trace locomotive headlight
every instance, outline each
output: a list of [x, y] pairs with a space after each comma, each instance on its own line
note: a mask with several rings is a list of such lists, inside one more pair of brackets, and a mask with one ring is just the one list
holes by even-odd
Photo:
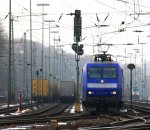
[[102, 83], [104, 83], [104, 80], [99, 81]]
[[90, 95], [95, 93], [91, 91], [88, 91], [89, 96]]
[[118, 93], [115, 91], [113, 91], [112, 94], [115, 95]]
[[93, 93], [90, 91], [88, 91], [88, 94], [91, 95]]

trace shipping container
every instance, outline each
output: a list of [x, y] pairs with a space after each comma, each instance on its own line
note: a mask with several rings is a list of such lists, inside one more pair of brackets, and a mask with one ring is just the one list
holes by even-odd
[[[48, 94], [48, 80], [44, 79], [43, 80], [43, 88], [42, 87], [42, 79], [33, 79], [32, 82], [32, 95], [35, 96], [47, 96]], [[43, 90], [43, 94], [42, 91], [42, 89]]]
[[43, 79], [43, 83], [42, 84], [42, 79], [32, 79], [32, 99], [35, 100], [45, 100], [43, 101], [48, 100], [48, 80], [47, 79]]
[[[33, 100], [48, 102], [57, 102], [58, 100], [58, 82], [55, 81], [57, 80], [50, 80], [50, 84], [47, 79], [43, 79], [43, 88], [42, 85], [42, 79], [33, 79], [32, 82], [32, 98]], [[43, 89], [43, 93], [42, 91]]]

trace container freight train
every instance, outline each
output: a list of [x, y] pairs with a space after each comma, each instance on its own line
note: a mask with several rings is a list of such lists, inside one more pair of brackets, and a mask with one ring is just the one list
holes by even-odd
[[74, 81], [60, 81], [59, 84], [58, 89], [59, 87], [58, 91], [59, 89], [59, 101], [62, 102], [75, 102], [76, 96], [76, 85]]
[[58, 101], [64, 102], [62, 101], [67, 102], [67, 100], [71, 102], [72, 101], [74, 101], [75, 97], [75, 88], [76, 90], [75, 83], [72, 81], [61, 81], [58, 83], [53, 82], [51, 79], [50, 84], [50, 86], [47, 79], [43, 79], [43, 84], [41, 79], [33, 79], [32, 82], [32, 98], [34, 101], [41, 102], [41, 101], [44, 102], [60, 102]]
[[49, 100], [48, 97], [49, 93], [48, 92], [49, 87], [48, 89], [48, 80], [47, 79], [43, 79], [43, 81], [42, 83], [42, 79], [32, 79], [32, 100], [40, 102], [43, 101], [48, 101]]
[[105, 54], [97, 54], [99, 55], [95, 55], [95, 61], [93, 62], [86, 63], [83, 68], [82, 73], [82, 102], [84, 107], [88, 110], [92, 112], [93, 111], [109, 110], [111, 109], [115, 110], [120, 108], [122, 105], [122, 86], [123, 72], [120, 66], [117, 62], [113, 62], [111, 59], [111, 55]]

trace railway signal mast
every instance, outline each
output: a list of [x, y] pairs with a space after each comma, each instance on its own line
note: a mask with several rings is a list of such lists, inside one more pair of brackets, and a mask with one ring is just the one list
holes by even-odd
[[129, 65], [128, 63], [128, 69], [130, 69], [130, 88], [131, 94], [130, 99], [131, 111], [132, 109], [132, 70], [135, 69], [135, 65], [130, 63]]
[[83, 44], [79, 44], [81, 45], [77, 44], [81, 41], [82, 37], [81, 39], [82, 35], [82, 28], [81, 30], [82, 26], [82, 21], [81, 14], [81, 10], [75, 10], [75, 13], [71, 13], [67, 15], [75, 15], [74, 20], [74, 42], [76, 42], [72, 44], [72, 48], [75, 52], [75, 59], [77, 63], [76, 69], [77, 73], [77, 98], [75, 106], [75, 110], [76, 112], [80, 112], [80, 105], [79, 96], [80, 98], [79, 93], [79, 67], [78, 63], [80, 59], [80, 54], [81, 56], [84, 52], [83, 48]]
[[[77, 100], [75, 106], [75, 110], [76, 112], [80, 112], [80, 105], [79, 96], [80, 98], [79, 93], [79, 67], [78, 63], [80, 59], [80, 55], [84, 54], [83, 53], [83, 45], [80, 45], [79, 47], [78, 42], [82, 41], [81, 40], [81, 35], [82, 33], [81, 28], [82, 24], [80, 23], [82, 23], [81, 18], [81, 11], [79, 10], [75, 10], [74, 25], [74, 41], [76, 42], [76, 46], [75, 53], [76, 51], [75, 55], [75, 59], [77, 63], [76, 69], [77, 73]], [[73, 45], [72, 46], [73, 48]]]

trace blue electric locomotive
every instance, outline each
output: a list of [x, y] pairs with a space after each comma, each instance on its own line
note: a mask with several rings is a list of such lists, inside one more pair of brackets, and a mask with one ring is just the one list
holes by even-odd
[[113, 62], [108, 54], [101, 54], [97, 55], [96, 54], [95, 62], [90, 62], [85, 64], [82, 71], [82, 100], [83, 106], [85, 106], [88, 110], [93, 111], [95, 111], [103, 108], [104, 109], [109, 108], [113, 109], [120, 108], [122, 105], [122, 83], [123, 75], [122, 70], [120, 66], [117, 62]]

